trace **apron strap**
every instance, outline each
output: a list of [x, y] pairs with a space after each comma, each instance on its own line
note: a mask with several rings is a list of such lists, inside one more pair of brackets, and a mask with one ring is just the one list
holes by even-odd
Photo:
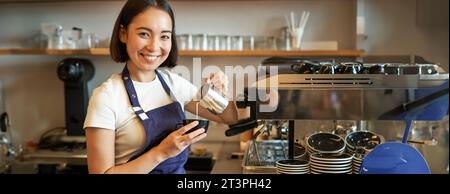
[[[138, 99], [137, 94], [137, 93], [133, 84], [127, 65], [126, 64], [122, 72], [122, 79], [124, 83], [126, 91], [130, 101], [133, 110], [140, 120], [144, 121], [144, 120], [148, 119], [148, 117], [146, 113], [141, 106]], [[175, 103], [177, 100], [174, 96], [170, 89], [163, 78], [158, 71], [159, 70], [155, 70], [155, 72], [163, 87], [165, 91]]]
[[170, 88], [165, 81], [164, 77], [159, 73], [159, 70], [155, 70], [156, 74], [158, 77], [163, 87], [166, 92], [174, 102], [178, 102], [178, 101], [175, 96], [170, 89]]
[[125, 89], [126, 89], [129, 100], [132, 106], [133, 111], [138, 115], [144, 113], [144, 112], [141, 106], [137, 97], [137, 93], [131, 79], [128, 69], [126, 64], [122, 72], [122, 79], [124, 83]]

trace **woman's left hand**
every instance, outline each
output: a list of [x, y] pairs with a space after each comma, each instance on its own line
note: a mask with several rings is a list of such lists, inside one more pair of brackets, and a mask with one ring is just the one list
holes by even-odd
[[210, 77], [205, 78], [205, 82], [208, 83], [212, 83], [215, 88], [216, 89], [224, 94], [227, 94], [228, 90], [228, 86], [229, 82], [228, 81], [228, 77], [221, 71], [217, 71], [219, 72], [212, 73], [208, 76]]

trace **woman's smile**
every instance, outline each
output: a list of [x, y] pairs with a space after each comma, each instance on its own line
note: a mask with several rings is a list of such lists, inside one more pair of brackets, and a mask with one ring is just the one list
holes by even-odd
[[144, 63], [147, 64], [152, 64], [159, 60], [160, 60], [161, 56], [160, 54], [151, 54], [139, 53], [140, 57], [142, 58]]

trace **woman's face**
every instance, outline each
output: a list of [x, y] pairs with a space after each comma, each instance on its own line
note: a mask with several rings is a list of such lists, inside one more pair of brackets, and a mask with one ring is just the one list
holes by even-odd
[[129, 25], [127, 30], [121, 28], [120, 41], [126, 44], [127, 52], [130, 58], [129, 64], [133, 65], [142, 71], [153, 71], [161, 65], [167, 58], [170, 52], [172, 43], [171, 39], [172, 33], [172, 22], [169, 14], [162, 10], [152, 7], [136, 16]]

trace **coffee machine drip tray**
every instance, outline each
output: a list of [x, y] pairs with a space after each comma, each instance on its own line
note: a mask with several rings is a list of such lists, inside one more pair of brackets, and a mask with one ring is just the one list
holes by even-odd
[[253, 174], [258, 173], [266, 174], [264, 173], [272, 174], [276, 173], [276, 161], [283, 160], [288, 158], [288, 140], [272, 140], [256, 141], [250, 140], [247, 144], [247, 148], [244, 156], [242, 165], [244, 174], [251, 173]]

